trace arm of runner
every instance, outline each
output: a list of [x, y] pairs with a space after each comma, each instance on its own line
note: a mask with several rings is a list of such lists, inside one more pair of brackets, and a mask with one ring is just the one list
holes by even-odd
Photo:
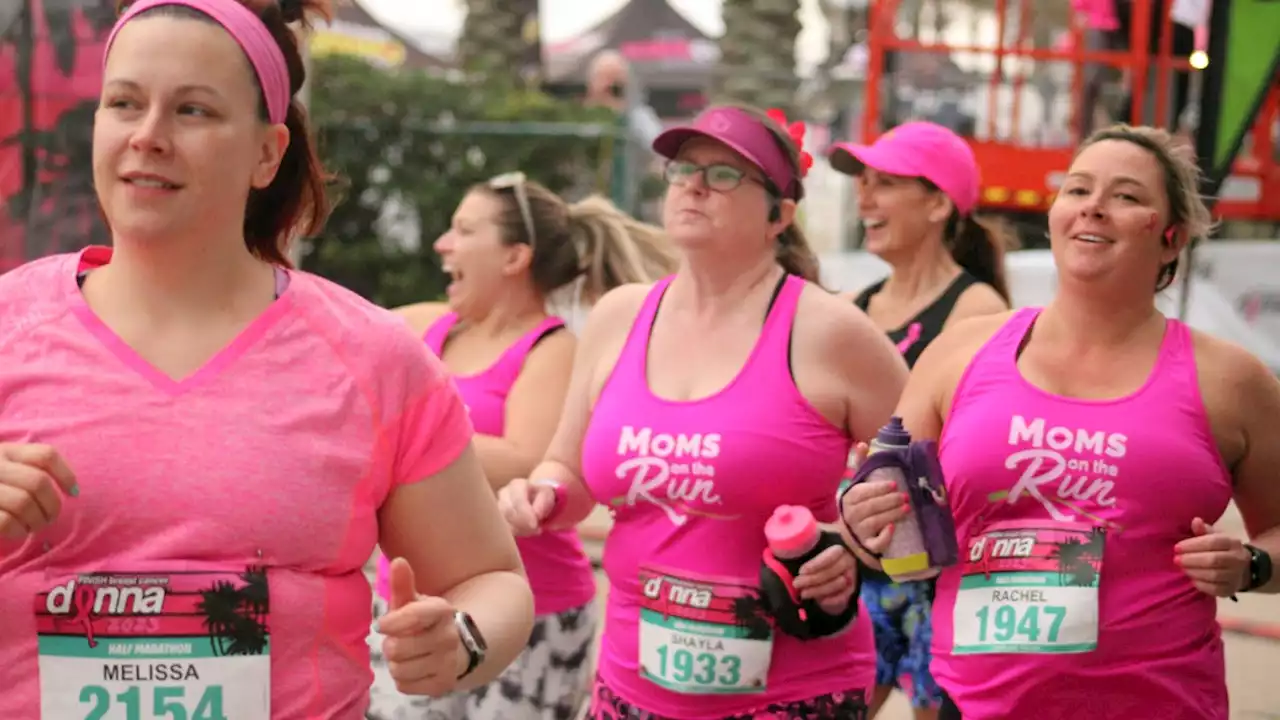
[[544, 337], [530, 352], [509, 394], [505, 405], [504, 436], [477, 435], [474, 442], [489, 482], [496, 492], [514, 479], [529, 477], [549, 446], [563, 408], [573, 368], [576, 343], [570, 332], [559, 330]]
[[[1280, 415], [1280, 382], [1261, 361], [1241, 350], [1236, 351], [1243, 356], [1239, 373], [1243, 387], [1236, 399], [1241, 405], [1246, 450], [1244, 455], [1235, 465], [1233, 474], [1235, 481], [1235, 500], [1253, 545], [1270, 556], [1273, 567], [1280, 558], [1280, 425], [1275, 421]], [[1271, 580], [1253, 592], [1280, 594], [1280, 576], [1273, 572]], [[1245, 588], [1246, 577], [1237, 588]]]
[[[438, 598], [446, 600], [451, 608], [468, 613], [480, 631], [488, 648], [484, 660], [460, 685], [470, 689], [490, 682], [517, 657], [527, 643], [533, 623], [533, 599], [513, 537], [497, 508], [475, 452], [468, 446], [450, 464], [424, 479], [397, 487], [380, 512], [380, 545], [388, 558], [407, 560], [417, 594], [407, 603], [393, 603], [392, 612], [378, 620], [381, 632], [395, 642], [418, 642], [427, 629], [417, 627], [412, 619], [416, 614], [442, 618], [448, 608], [440, 611]], [[443, 633], [452, 641], [452, 624]], [[456, 673], [466, 667], [463, 657]], [[454, 664], [445, 664], [449, 671], [455, 673]]]
[[605, 294], [592, 309], [578, 343], [566, 397], [556, 430], [543, 460], [527, 478], [516, 478], [499, 492], [499, 506], [516, 535], [533, 535], [544, 529], [569, 529], [584, 521], [597, 504], [582, 479], [580, 459], [583, 439], [590, 421], [598, 374], [611, 372], [612, 368], [601, 368], [603, 357], [619, 336], [625, 338], [649, 287], [637, 284], [621, 286]]
[[[384, 334], [386, 361], [376, 369], [372, 385], [387, 415], [381, 418], [375, 467], [386, 468], [389, 490], [378, 511], [379, 546], [391, 562], [392, 610], [379, 620], [386, 654], [401, 692], [434, 695], [452, 690], [469, 657], [461, 646], [461, 635], [452, 624], [452, 609], [469, 613], [488, 647], [485, 659], [464, 681], [469, 687], [490, 681], [524, 649], [533, 623], [533, 600], [516, 545], [504, 521], [471, 442], [473, 430], [465, 404], [442, 362], [419, 340], [400, 330]], [[414, 673], [426, 666], [430, 679]]]

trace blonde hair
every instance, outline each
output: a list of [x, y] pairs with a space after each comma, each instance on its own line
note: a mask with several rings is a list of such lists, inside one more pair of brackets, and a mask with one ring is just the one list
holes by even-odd
[[[1168, 225], [1188, 241], [1208, 237], [1215, 227], [1210, 211], [1199, 191], [1201, 176], [1193, 148], [1165, 130], [1151, 127], [1119, 124], [1096, 132], [1084, 141], [1076, 151], [1077, 156], [1086, 148], [1099, 142], [1113, 140], [1131, 143], [1147, 151], [1156, 159], [1162, 170], [1163, 189], [1167, 197], [1169, 212]], [[1176, 277], [1179, 262], [1177, 258], [1161, 267], [1156, 280], [1156, 292], [1166, 289]]]
[[585, 278], [583, 291], [584, 301], [593, 302], [610, 289], [624, 284], [652, 282], [675, 271], [677, 260], [662, 228], [638, 220], [623, 212], [607, 199], [597, 194], [568, 206], [570, 240], [575, 246]]

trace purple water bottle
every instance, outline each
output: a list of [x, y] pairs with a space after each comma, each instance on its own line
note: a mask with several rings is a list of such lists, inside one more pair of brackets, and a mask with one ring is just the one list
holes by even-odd
[[[929, 553], [915, 511], [894, 523], [888, 547], [880, 558], [884, 572], [897, 582], [928, 579], [939, 575], [939, 568], [931, 567]], [[911, 436], [904, 426], [900, 417], [893, 415], [887, 425], [883, 426], [869, 446], [869, 455], [884, 452], [891, 452], [906, 456], [911, 446]], [[889, 480], [896, 484], [899, 492], [910, 495], [908, 485], [910, 480], [900, 467], [885, 466], [874, 469], [868, 477], [868, 481]]]

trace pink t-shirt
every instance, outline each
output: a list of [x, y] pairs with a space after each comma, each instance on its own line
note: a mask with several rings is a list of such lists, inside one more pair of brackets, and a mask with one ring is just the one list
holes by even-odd
[[56, 447], [79, 476], [79, 497], [67, 499], [55, 523], [24, 542], [0, 541], [0, 718], [85, 717], [97, 706], [120, 718], [132, 703], [144, 717], [164, 717], [164, 703], [182, 703], [189, 718], [220, 705], [224, 716], [238, 720], [362, 719], [372, 678], [365, 639], [371, 621], [369, 584], [361, 570], [378, 541], [377, 511], [396, 486], [426, 479], [454, 461], [468, 445], [472, 430], [461, 401], [440, 362], [389, 313], [331, 283], [303, 272], [290, 272], [287, 290], [227, 347], [186, 380], [174, 381], [144, 361], [92, 313], [78, 289], [77, 274], [109, 262], [110, 249], [93, 247], [80, 254], [45, 257], [0, 278], [0, 442], [40, 442]]

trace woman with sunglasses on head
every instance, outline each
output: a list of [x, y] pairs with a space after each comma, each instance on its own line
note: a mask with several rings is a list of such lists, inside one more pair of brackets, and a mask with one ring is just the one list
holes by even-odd
[[779, 506], [803, 506], [821, 521], [835, 521], [835, 495], [853, 439], [870, 437], [890, 412], [906, 379], [906, 366], [882, 333], [855, 308], [816, 286], [817, 263], [794, 220], [810, 158], [798, 149], [804, 126], [743, 108], [718, 105], [703, 112], [691, 125], [668, 130], [653, 143], [656, 151], [669, 159], [663, 226], [682, 256], [676, 274], [652, 285], [626, 285], [608, 294], [593, 308], [579, 346], [561, 423], [542, 463], [525, 479], [515, 479], [500, 492], [500, 505], [518, 536], [575, 526], [600, 502], [615, 515], [603, 557], [610, 586], [599, 672], [589, 717], [599, 720], [707, 720], [729, 718], [862, 719], [875, 672], [870, 623], [853, 621], [858, 604], [855, 564], [843, 545], [828, 546], [795, 572], [791, 600], [813, 606], [815, 620], [834, 619], [820, 636], [802, 640], [781, 631], [769, 617], [761, 579], [767, 524]]
[[[897, 411], [914, 437], [938, 438], [962, 563], [944, 570], [937, 583], [932, 671], [947, 695], [940, 718], [1227, 720], [1228, 698], [1217, 599], [1245, 591], [1280, 592], [1271, 567], [1280, 550], [1280, 425], [1280, 384], [1265, 364], [1235, 345], [1195, 331], [1159, 313], [1153, 296], [1174, 281], [1180, 252], [1190, 238], [1208, 234], [1211, 218], [1200, 196], [1194, 155], [1162, 130], [1119, 126], [1094, 134], [1077, 152], [1049, 214], [1050, 241], [1058, 273], [1058, 291], [1049, 306], [969, 319], [944, 332], [920, 357]], [[882, 551], [902, 510], [900, 493], [871, 482], [855, 486], [843, 496], [843, 514], [854, 535], [873, 552]], [[1212, 528], [1234, 497], [1254, 546]]]
[[364, 639], [372, 617], [363, 566], [377, 543], [391, 555], [391, 611], [380, 619], [392, 672], [400, 691], [431, 696], [489, 681], [519, 653], [529, 637], [533, 604], [516, 549], [473, 450], [467, 413], [444, 368], [395, 316], [322, 279], [289, 269], [285, 251], [297, 232], [317, 232], [326, 216], [323, 176], [296, 93], [305, 80], [293, 22], [326, 7], [315, 3], [224, 0], [139, 0], [125, 8], [107, 42], [102, 95], [93, 126], [93, 178], [113, 245], [41, 259], [0, 276], [0, 544], [0, 718], [221, 717], [250, 720], [363, 717], [372, 678]]
[[[434, 243], [451, 278], [446, 303], [424, 303], [399, 309], [415, 333], [450, 369], [476, 429], [475, 449], [495, 491], [515, 478], [527, 476], [545, 453], [563, 406], [576, 344], [562, 319], [547, 314], [547, 298], [579, 279], [582, 302], [590, 303], [618, 284], [650, 281], [675, 267], [661, 230], [636, 221], [599, 196], [571, 204], [519, 173], [511, 173], [472, 188], [458, 205], [449, 230]], [[378, 633], [373, 634], [375, 681], [369, 715], [372, 720], [553, 720], [576, 717], [590, 687], [588, 674], [597, 627], [595, 573], [573, 528], [517, 539], [534, 596], [536, 617], [531, 640], [521, 656], [492, 684], [442, 699], [409, 698], [397, 692], [380, 651]], [[385, 609], [387, 564], [381, 559], [376, 614]]]
[[[1003, 255], [1008, 239], [989, 221], [973, 216], [979, 194], [979, 172], [971, 149], [963, 139], [944, 127], [928, 122], [910, 122], [893, 129], [869, 146], [839, 143], [830, 152], [832, 168], [857, 178], [859, 213], [865, 230], [864, 247], [890, 265], [891, 275], [849, 298], [886, 332], [911, 368], [922, 352], [944, 329], [965, 318], [1009, 310], [1009, 295], [1004, 276]], [[896, 583], [879, 570], [863, 566], [863, 598], [874, 623], [877, 651], [876, 689], [871, 705], [874, 715], [895, 687], [908, 678], [911, 684], [910, 699], [919, 720], [936, 717], [942, 694], [930, 672], [931, 615], [934, 590], [933, 579]]]

